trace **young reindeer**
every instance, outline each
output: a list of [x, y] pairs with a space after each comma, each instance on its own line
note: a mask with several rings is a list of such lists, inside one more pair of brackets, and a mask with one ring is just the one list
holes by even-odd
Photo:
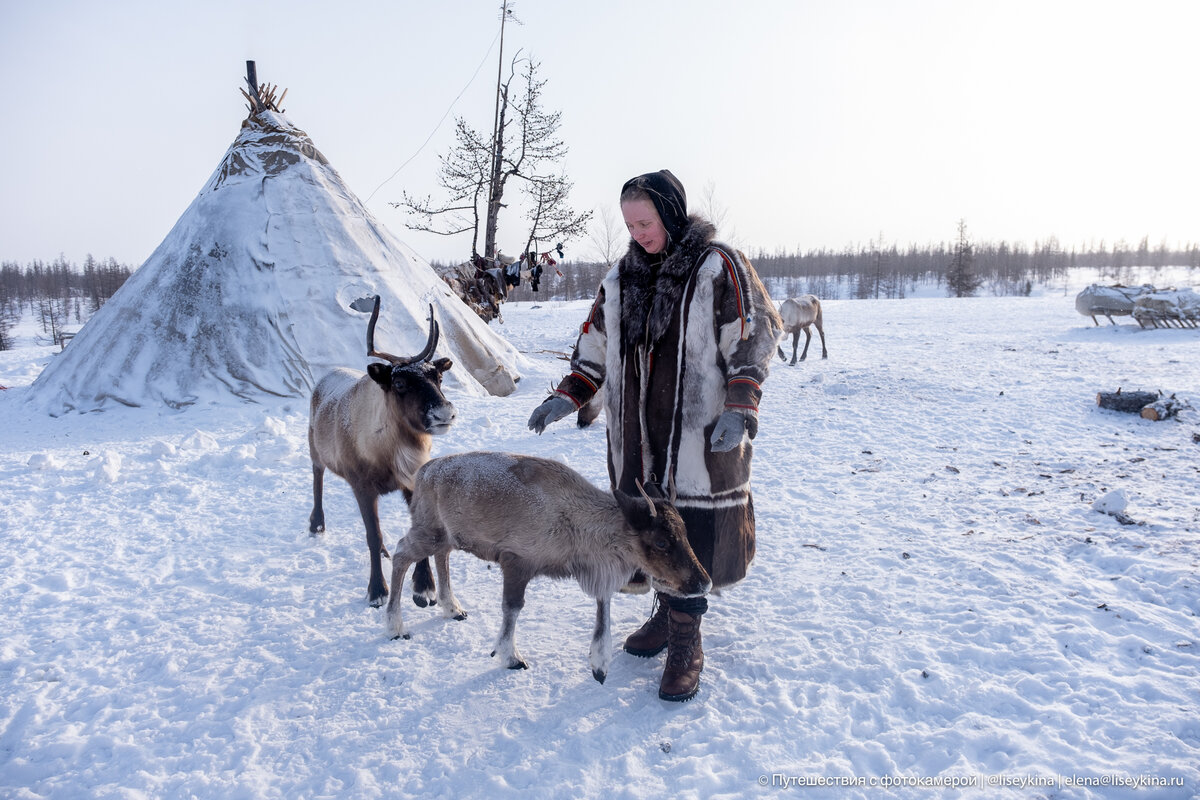
[[[790, 364], [795, 366], [797, 359], [796, 354], [800, 332], [804, 332], [806, 336], [806, 343], [799, 360], [805, 360], [812, 335], [809, 327], [815, 325], [820, 335], [823, 359], [828, 357], [823, 329], [822, 311], [819, 299], [814, 294], [806, 294], [793, 298], [788, 298], [781, 304], [780, 313], [783, 321], [785, 338], [790, 333], [793, 339], [793, 350]], [[786, 361], [786, 356], [781, 345], [778, 349], [779, 358]]]
[[492, 452], [472, 452], [441, 457], [428, 462], [417, 474], [411, 509], [412, 528], [397, 546], [392, 559], [392, 588], [386, 611], [387, 630], [393, 638], [410, 638], [401, 615], [402, 581], [409, 563], [433, 555], [438, 573], [438, 598], [444, 617], [467, 618], [453, 593], [448, 572], [448, 553], [455, 548], [500, 565], [503, 577], [503, 623], [493, 651], [510, 670], [528, 668], [515, 645], [516, 620], [523, 606], [526, 586], [533, 577], [575, 578], [585, 593], [596, 599], [597, 609], [589, 659], [594, 678], [603, 684], [611, 661], [610, 600], [638, 569], [652, 576], [657, 590], [684, 597], [703, 595], [712, 583], [690, 547], [682, 519], [670, 501], [605, 492], [562, 463], [538, 457]]
[[[433, 435], [445, 434], [457, 416], [454, 407], [441, 392], [442, 375], [453, 366], [450, 358], [431, 359], [438, 342], [439, 328], [430, 305], [430, 329], [425, 347], [415, 356], [399, 357], [375, 350], [373, 336], [380, 308], [380, 297], [376, 294], [367, 333], [367, 355], [390, 363], [369, 363], [366, 374], [341, 367], [322, 378], [313, 391], [308, 435], [313, 474], [313, 507], [308, 528], [313, 535], [325, 531], [322, 497], [324, 472], [326, 467], [350, 483], [363, 519], [370, 558], [368, 601], [374, 606], [382, 605], [388, 594], [380, 559], [387, 554], [379, 526], [378, 497], [400, 489], [410, 504], [415, 473], [429, 458]], [[428, 561], [423, 559], [414, 573], [414, 601], [421, 607], [432, 601], [434, 589]]]

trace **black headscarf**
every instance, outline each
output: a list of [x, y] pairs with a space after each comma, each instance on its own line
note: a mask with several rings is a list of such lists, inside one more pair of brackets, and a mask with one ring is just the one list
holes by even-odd
[[679, 242], [688, 223], [686, 195], [683, 185], [670, 171], [665, 169], [656, 172], [643, 174], [627, 181], [622, 188], [622, 196], [629, 187], [638, 187], [648, 194], [673, 244]]

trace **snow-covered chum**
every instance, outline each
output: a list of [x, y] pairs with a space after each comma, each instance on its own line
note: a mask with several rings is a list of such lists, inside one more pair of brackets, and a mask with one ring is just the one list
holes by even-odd
[[[439, 328], [430, 306], [430, 329], [425, 347], [416, 356], [400, 357], [375, 350], [373, 338], [381, 300], [376, 294], [367, 333], [367, 355], [389, 363], [369, 363], [366, 374], [346, 368], [335, 369], [320, 380], [312, 393], [308, 436], [313, 475], [313, 505], [308, 528], [314, 534], [325, 530], [322, 494], [324, 473], [327, 468], [350, 483], [363, 519], [370, 558], [368, 601], [375, 606], [382, 605], [389, 592], [382, 570], [381, 557], [386, 554], [380, 531], [378, 497], [399, 490], [411, 504], [414, 475], [429, 458], [433, 435], [445, 434], [456, 418], [456, 410], [441, 391], [442, 375], [453, 366], [450, 358], [431, 359], [439, 339]], [[420, 562], [414, 576], [414, 601], [423, 607], [434, 595], [428, 560]]]
[[[814, 294], [806, 294], [784, 300], [780, 309], [780, 315], [783, 321], [783, 337], [791, 333], [793, 346], [791, 364], [795, 364], [797, 360], [796, 354], [800, 332], [805, 332], [806, 342], [799, 360], [805, 360], [812, 336], [810, 327], [815, 325], [820, 335], [823, 359], [828, 357], [823, 329], [823, 315], [819, 299]], [[778, 348], [778, 356], [786, 362], [786, 356], [782, 346]]]
[[702, 596], [711, 588], [711, 581], [691, 548], [682, 519], [670, 500], [651, 499], [638, 483], [640, 497], [599, 489], [577, 472], [559, 461], [525, 455], [491, 452], [471, 452], [440, 457], [428, 462], [418, 471], [411, 506], [412, 526], [392, 555], [392, 586], [386, 612], [387, 631], [394, 638], [409, 638], [401, 613], [403, 578], [408, 567], [417, 560], [434, 556], [438, 574], [438, 600], [444, 616], [462, 620], [467, 616], [453, 594], [448, 568], [449, 551], [459, 549], [500, 565], [503, 577], [502, 625], [493, 652], [510, 669], [528, 668], [515, 643], [516, 620], [523, 606], [526, 586], [533, 577], [575, 578], [585, 593], [596, 599], [597, 609], [589, 659], [594, 678], [603, 684], [611, 661], [610, 599], [639, 569], [650, 576], [658, 591], [685, 597]]

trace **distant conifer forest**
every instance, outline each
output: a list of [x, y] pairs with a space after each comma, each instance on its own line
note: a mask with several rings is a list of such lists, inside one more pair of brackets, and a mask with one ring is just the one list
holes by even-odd
[[[1121, 239], [1110, 246], [1103, 242], [1066, 248], [1053, 237], [1030, 246], [1020, 243], [971, 241], [961, 224], [958, 238], [949, 242], [904, 247], [876, 242], [836, 250], [814, 249], [802, 252], [748, 251], [749, 259], [774, 296], [782, 297], [810, 293], [824, 299], [903, 299], [922, 286], [936, 286], [948, 296], [1029, 295], [1034, 286], [1062, 283], [1072, 269], [1091, 268], [1110, 283], [1133, 283], [1146, 268], [1186, 267], [1200, 283], [1200, 242], [1171, 247], [1165, 240], [1153, 247], [1146, 236], [1134, 247]], [[50, 261], [35, 260], [23, 265], [13, 261], [0, 262], [0, 351], [12, 348], [11, 330], [27, 309], [41, 329], [46, 344], [61, 344], [64, 333], [77, 329], [121, 287], [135, 269], [112, 258], [98, 260], [90, 255], [80, 264], [60, 256]], [[527, 280], [510, 289], [508, 301], [592, 299], [601, 280], [615, 262], [624, 246], [623, 241], [606, 259], [561, 261], [545, 268], [536, 293]], [[434, 262], [434, 269], [441, 272], [444, 266]]]

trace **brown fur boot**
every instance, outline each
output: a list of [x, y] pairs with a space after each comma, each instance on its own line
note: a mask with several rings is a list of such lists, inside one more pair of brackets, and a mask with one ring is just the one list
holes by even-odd
[[661, 699], [671, 701], [686, 701], [695, 696], [699, 689], [703, 660], [702, 643], [700, 629], [701, 616], [672, 610], [668, 615], [668, 655], [660, 685], [659, 695]]
[[650, 618], [635, 632], [628, 637], [624, 644], [624, 650], [634, 656], [643, 657], [650, 657], [659, 653], [667, 646], [668, 630], [668, 615], [669, 609], [664, 597], [660, 594], [655, 593], [654, 609]]

